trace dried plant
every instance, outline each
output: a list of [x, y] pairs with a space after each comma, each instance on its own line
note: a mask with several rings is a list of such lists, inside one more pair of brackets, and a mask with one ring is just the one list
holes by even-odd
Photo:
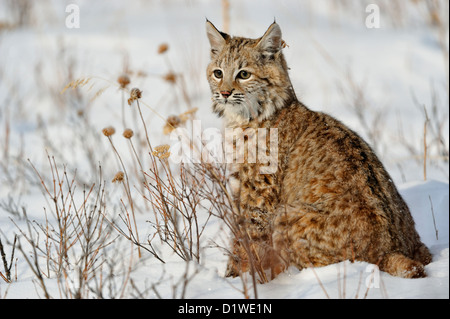
[[[71, 180], [64, 167], [62, 172], [56, 163], [55, 158], [48, 156], [49, 165], [53, 180], [51, 183], [45, 182], [36, 168], [31, 164], [41, 182], [43, 193], [47, 197], [49, 206], [44, 209], [45, 219], [41, 222], [28, 219], [25, 210], [26, 224], [26, 230], [15, 223], [19, 231], [18, 248], [27, 263], [37, 278], [46, 298], [53, 297], [48, 290], [45, 282], [46, 278], [57, 278], [60, 289], [61, 297], [76, 298], [87, 298], [91, 293], [95, 294], [92, 285], [96, 277], [101, 276], [101, 271], [104, 260], [102, 256], [107, 249], [116, 239], [109, 224], [105, 222], [106, 210], [105, 185], [102, 179], [100, 166], [100, 184], [82, 188], [82, 194], [78, 194], [74, 176]], [[28, 250], [31, 246], [32, 251], [31, 256]]]
[[[14, 236], [14, 240], [12, 244], [11, 256], [10, 260], [9, 265], [7, 259], [3, 244], [0, 237], [0, 253], [2, 260], [4, 268], [4, 275], [0, 270], [0, 276], [5, 282], [10, 283], [12, 282], [12, 278], [11, 269], [13, 264], [15, 251], [16, 244], [17, 240], [17, 236]], [[17, 280], [17, 275], [16, 273], [15, 279]]]

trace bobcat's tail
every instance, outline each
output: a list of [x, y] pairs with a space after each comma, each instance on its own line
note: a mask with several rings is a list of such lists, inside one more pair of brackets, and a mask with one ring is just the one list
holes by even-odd
[[421, 262], [411, 259], [400, 253], [390, 253], [385, 255], [381, 261], [379, 266], [380, 270], [384, 271], [394, 276], [406, 278], [421, 278], [426, 277], [424, 266]]
[[414, 255], [414, 260], [420, 261], [423, 265], [425, 265], [429, 264], [432, 260], [432, 256], [428, 248], [422, 243], [420, 243], [420, 244], [416, 249]]
[[426, 277], [426, 273], [423, 267], [431, 262], [432, 258], [431, 254], [428, 249], [425, 245], [421, 243], [415, 251], [414, 256], [414, 260], [402, 254], [397, 252], [386, 254], [383, 258], [380, 263], [380, 270], [384, 271], [392, 275], [401, 277], [406, 278], [421, 278]]

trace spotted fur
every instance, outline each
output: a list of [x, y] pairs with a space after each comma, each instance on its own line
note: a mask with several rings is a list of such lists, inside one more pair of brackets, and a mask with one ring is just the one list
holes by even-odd
[[[382, 164], [368, 144], [354, 132], [329, 115], [310, 110], [297, 99], [289, 78], [288, 69], [282, 50], [281, 28], [274, 22], [260, 39], [233, 37], [219, 31], [207, 20], [206, 27], [211, 46], [211, 61], [207, 68], [207, 75], [212, 94], [212, 110], [224, 119], [229, 127], [252, 128], [278, 128], [278, 168], [274, 174], [260, 174], [261, 162], [236, 164], [233, 176], [237, 181], [234, 195], [241, 214], [235, 221], [243, 232], [237, 232], [227, 270], [227, 276], [236, 276], [250, 269], [250, 263], [252, 258], [260, 263], [264, 269], [271, 269], [273, 277], [292, 264], [300, 269], [311, 266], [322, 266], [345, 260], [359, 260], [375, 264], [392, 275], [409, 278], [425, 276], [424, 266], [431, 261], [431, 253], [421, 241], [408, 208]], [[240, 75], [249, 73], [251, 77], [243, 79]], [[252, 244], [244, 245], [247, 237]]]

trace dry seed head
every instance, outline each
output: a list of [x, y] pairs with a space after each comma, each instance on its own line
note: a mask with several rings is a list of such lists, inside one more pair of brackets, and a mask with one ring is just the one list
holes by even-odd
[[142, 91], [141, 91], [137, 88], [133, 88], [130, 92], [130, 98], [128, 100], [128, 104], [131, 105], [135, 100], [140, 99], [142, 95]]
[[162, 54], [165, 53], [168, 49], [169, 48], [168, 44], [164, 43], [163, 43], [159, 45], [158, 50], [158, 54]]
[[83, 78], [71, 81], [70, 83], [65, 86], [61, 92], [61, 94], [65, 92], [67, 89], [72, 88], [70, 89], [75, 89], [79, 87], [82, 87], [86, 85], [90, 82], [91, 78], [89, 77], [87, 78]]
[[163, 76], [164, 80], [170, 83], [174, 84], [176, 83], [177, 75], [172, 72], [171, 72], [167, 73], [167, 74]]
[[105, 86], [107, 87], [104, 87], [98, 90], [95, 94], [90, 100], [91, 102], [93, 101], [102, 94], [103, 94], [104, 91], [109, 88], [109, 86]]
[[163, 133], [167, 135], [168, 134], [178, 127], [180, 127], [183, 122], [182, 121], [180, 117], [176, 115], [172, 115], [167, 118], [166, 123], [163, 129]]
[[134, 134], [134, 132], [130, 129], [125, 129], [123, 133], [123, 136], [128, 139], [130, 139]]
[[195, 113], [197, 112], [198, 108], [194, 107], [179, 115], [180, 116], [174, 115], [172, 115], [167, 118], [166, 123], [163, 129], [163, 133], [166, 135], [170, 134], [173, 130], [185, 124], [187, 121], [195, 118]]
[[122, 182], [124, 178], [124, 173], [122, 171], [118, 171], [120, 172], [117, 172], [112, 181], [113, 183], [118, 182]]
[[182, 121], [181, 120], [179, 116], [175, 115], [172, 115], [167, 118], [167, 123], [174, 127], [174, 128], [179, 127]]
[[170, 157], [170, 152], [168, 151], [170, 147], [169, 145], [165, 144], [166, 145], [162, 145], [155, 147], [154, 152], [153, 150], [152, 154], [160, 159], [166, 159]]
[[130, 82], [130, 77], [129, 79], [128, 75], [124, 74], [120, 76], [119, 76], [117, 80], [121, 87], [121, 88], [125, 88]]
[[155, 147], [155, 151], [158, 152], [167, 152], [170, 148], [171, 147], [167, 144], [163, 144], [165, 145], [160, 145]]
[[102, 130], [103, 134], [108, 137], [114, 134], [115, 133], [115, 129], [114, 128], [110, 126], [111, 127], [107, 127]]
[[198, 108], [196, 107], [194, 107], [179, 115], [179, 119], [180, 118], [182, 123], [184, 124], [187, 120], [192, 119], [195, 117], [195, 113], [197, 112]]

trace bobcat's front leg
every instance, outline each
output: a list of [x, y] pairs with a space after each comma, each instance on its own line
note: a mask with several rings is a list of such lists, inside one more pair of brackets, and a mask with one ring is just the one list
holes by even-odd
[[255, 212], [239, 223], [235, 233], [236, 236], [233, 241], [232, 251], [228, 261], [226, 273], [226, 277], [235, 277], [247, 272], [251, 272], [256, 274], [262, 283], [274, 278], [286, 268], [279, 255], [273, 248], [271, 223], [269, 223], [260, 215], [268, 213]]
[[249, 271], [248, 260], [247, 254], [240, 243], [240, 240], [234, 239], [233, 241], [232, 250], [228, 260], [225, 276], [228, 277], [235, 277], [239, 276], [243, 273]]
[[261, 281], [264, 282], [268, 281], [266, 272], [270, 270], [270, 277], [273, 277], [280, 272], [280, 263], [278, 255], [273, 248], [272, 237], [273, 229], [274, 209], [278, 201], [279, 195], [279, 191], [278, 174], [261, 174], [260, 169], [263, 165], [259, 163], [244, 163], [230, 176], [230, 180], [236, 204], [239, 209], [235, 216], [233, 231], [234, 237], [230, 256], [227, 267], [226, 275], [234, 277], [246, 272], [250, 271], [258, 274]]

